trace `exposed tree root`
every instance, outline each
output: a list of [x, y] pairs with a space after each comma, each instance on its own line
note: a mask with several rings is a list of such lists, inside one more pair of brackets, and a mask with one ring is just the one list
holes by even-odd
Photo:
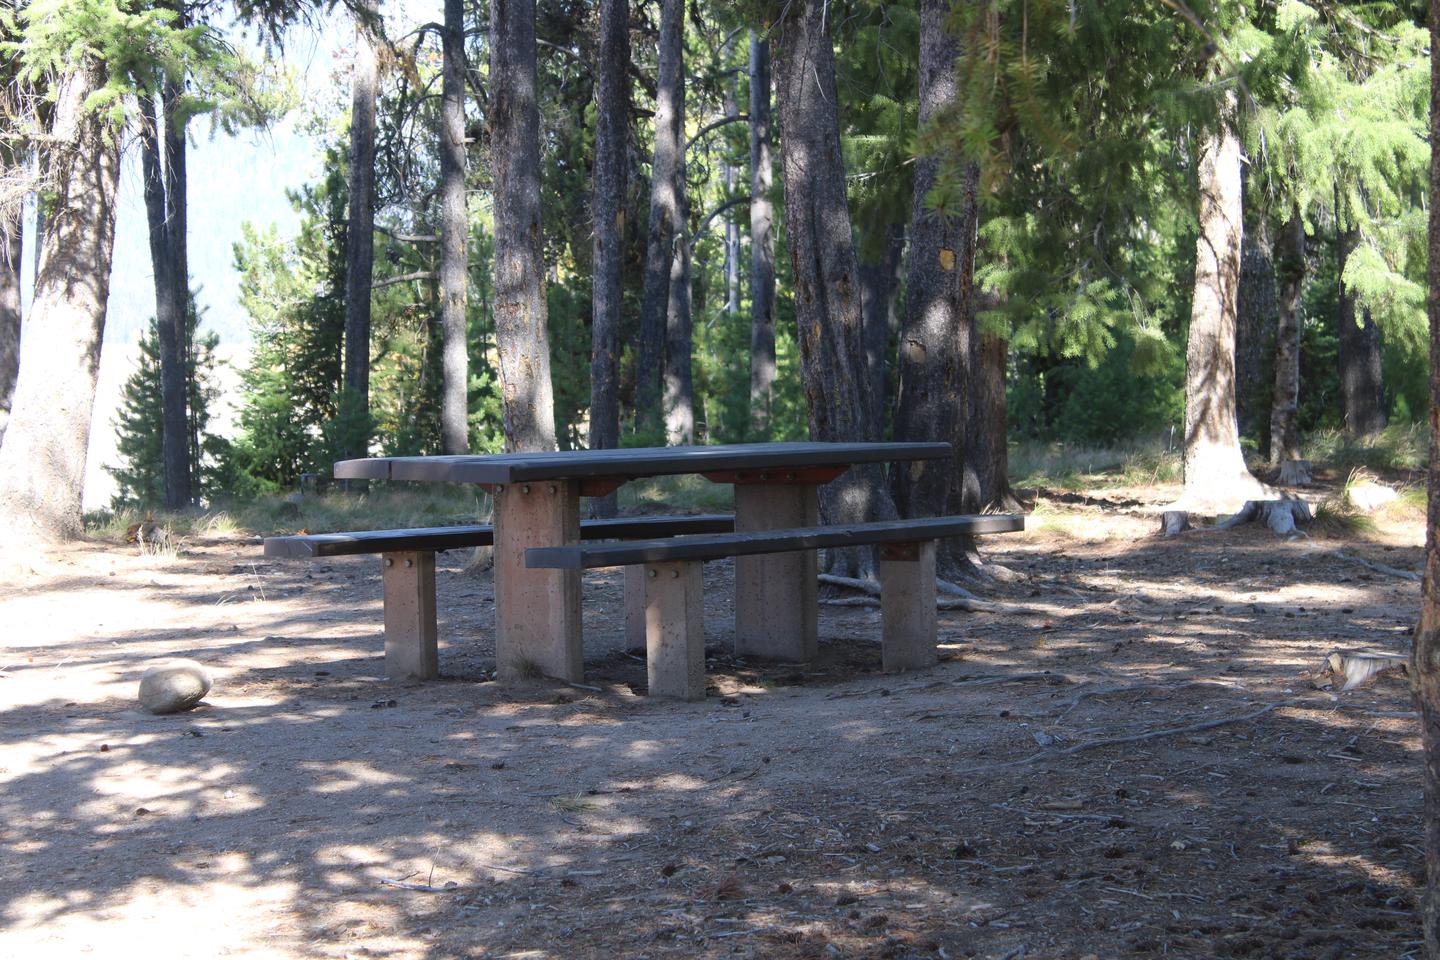
[[1263, 522], [1276, 534], [1282, 536], [1298, 533], [1296, 522], [1308, 522], [1313, 519], [1308, 502], [1297, 499], [1281, 499], [1277, 500], [1247, 501], [1240, 511], [1215, 525], [1212, 529], [1225, 530], [1249, 522]]
[[[960, 609], [973, 612], [1047, 615], [1050, 611], [1027, 605], [983, 600], [961, 587], [947, 581], [937, 579], [937, 591], [947, 595], [937, 598], [937, 608], [942, 609]], [[880, 587], [877, 580], [847, 577], [821, 572], [817, 578], [821, 583], [858, 590], [868, 595], [864, 597], [838, 598], [822, 600], [823, 604], [835, 606], [876, 606], [880, 595]]]
[[1341, 550], [1334, 552], [1334, 556], [1363, 566], [1380, 573], [1414, 582], [1418, 582], [1422, 580], [1421, 574], [1397, 568], [1346, 553]]
[[1055, 704], [1056, 708], [1064, 707], [1058, 714], [1063, 715], [1078, 706], [1083, 700], [1096, 697], [1140, 691], [1159, 691], [1170, 692], [1200, 687], [1213, 687], [1232, 692], [1237, 689], [1234, 685], [1211, 680], [1179, 682], [1178, 683], [1158, 681], [1116, 685], [1081, 689], [1071, 696]]

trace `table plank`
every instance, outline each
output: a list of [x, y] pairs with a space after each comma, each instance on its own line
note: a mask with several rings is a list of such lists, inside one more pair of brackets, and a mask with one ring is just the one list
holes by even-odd
[[491, 484], [612, 477], [634, 478], [721, 471], [774, 469], [782, 471], [776, 479], [783, 478], [783, 469], [945, 458], [952, 454], [949, 443], [845, 443], [797, 442], [564, 451], [462, 456], [400, 457], [339, 461], [335, 466], [336, 479], [383, 479], [434, 482], [459, 482]]

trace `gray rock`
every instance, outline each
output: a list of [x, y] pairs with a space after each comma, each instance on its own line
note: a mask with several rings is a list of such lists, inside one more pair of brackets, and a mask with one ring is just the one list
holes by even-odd
[[194, 708], [210, 690], [212, 683], [209, 673], [201, 664], [192, 660], [173, 660], [151, 668], [144, 673], [139, 686], [138, 699], [143, 707], [154, 714], [166, 714], [180, 712]]

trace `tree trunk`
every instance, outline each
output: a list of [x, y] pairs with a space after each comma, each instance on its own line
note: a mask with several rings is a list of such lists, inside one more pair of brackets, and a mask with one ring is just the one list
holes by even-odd
[[[740, 297], [740, 233], [738, 220], [731, 215], [726, 217], [724, 240], [725, 312], [728, 320], [738, 316]], [[726, 148], [721, 169], [726, 199], [734, 196], [738, 170], [731, 160], [731, 152]], [[723, 102], [723, 115], [729, 117], [739, 115], [736, 91], [737, 77], [732, 75], [726, 85]], [[730, 62], [734, 52], [734, 42], [736, 34], [732, 34], [722, 47], [722, 62]]]
[[[624, 222], [623, 209], [627, 177], [628, 89], [625, 72], [630, 60], [628, 36], [629, 15], [628, 0], [601, 0], [596, 65], [596, 123], [593, 189], [592, 359], [589, 446], [593, 449], [611, 449], [619, 446], [619, 330], [623, 309]], [[618, 510], [614, 493], [591, 500], [591, 511], [598, 517], [614, 516]]]
[[555, 449], [556, 441], [544, 279], [540, 185], [539, 115], [536, 94], [535, 0], [491, 0], [491, 65], [490, 118], [495, 231], [494, 261], [495, 321], [506, 450], [526, 451]]
[[1237, 300], [1236, 361], [1237, 425], [1241, 435], [1263, 440], [1267, 420], [1264, 357], [1273, 347], [1271, 339], [1274, 334], [1277, 305], [1276, 278], [1269, 230], [1261, 223], [1253, 230], [1245, 230], [1242, 242], [1241, 274]]
[[768, 439], [770, 429], [772, 392], [776, 371], [773, 307], [775, 296], [774, 238], [773, 233], [774, 213], [770, 195], [772, 188], [771, 127], [771, 74], [768, 44], [752, 31], [750, 35], [750, 94], [749, 112], [751, 196], [750, 210], [751, 232], [751, 324], [750, 368], [750, 432], [755, 439]]
[[1230, 119], [1235, 109], [1233, 92], [1217, 131], [1207, 134], [1200, 147], [1198, 164], [1199, 222], [1192, 314], [1188, 335], [1185, 396], [1184, 497], [1195, 504], [1232, 512], [1248, 500], [1267, 498], [1263, 486], [1248, 472], [1240, 444], [1235, 411], [1235, 329], [1242, 240], [1241, 149]]
[[345, 434], [345, 456], [362, 457], [368, 453], [366, 438], [358, 433], [358, 424], [368, 417], [371, 302], [373, 271], [373, 234], [375, 154], [375, 119], [378, 73], [375, 44], [376, 14], [373, 0], [364, 0], [356, 22], [352, 89], [348, 200], [349, 206], [346, 239], [344, 395], [342, 407], [345, 416], [356, 418]]
[[[18, 202], [0, 207], [0, 444], [2, 444], [9, 418], [18, 369], [21, 326], [21, 299], [23, 204]], [[0, 174], [12, 168], [16, 163], [14, 154], [8, 148], [0, 148]]]
[[682, 159], [676, 178], [679, 214], [675, 228], [666, 319], [663, 404], [666, 442], [669, 446], [694, 443], [695, 403], [693, 380], [693, 325], [692, 320], [690, 246], [688, 227], [688, 203], [684, 191], [684, 164]]
[[[827, 17], [828, 0], [797, 0], [788, 16], [777, 26], [776, 89], [783, 139], [782, 161], [786, 224], [792, 268], [797, 333], [811, 437], [818, 441], [853, 441], [877, 439], [867, 433], [863, 331], [857, 264], [846, 197], [846, 182], [837, 121], [834, 58]], [[853, 468], [821, 490], [821, 507], [827, 523], [859, 522], [894, 517], [895, 510], [878, 465]], [[873, 569], [868, 551], [829, 551], [830, 572], [841, 575], [868, 575]]]
[[881, 259], [874, 264], [861, 261], [859, 265], [864, 329], [868, 431], [874, 437], [883, 437], [885, 432], [885, 414], [889, 406], [886, 375], [891, 363], [889, 348], [892, 334], [897, 326], [896, 308], [905, 238], [904, 223], [889, 224]]
[[1009, 486], [1006, 380], [1008, 357], [1008, 340], [993, 333], [980, 330], [973, 341], [971, 405], [967, 437], [967, 466], [974, 477], [972, 497], [968, 491], [962, 498], [962, 511], [968, 513], [990, 510], [1010, 513], [1020, 507]]
[[[1413, 640], [1411, 670], [1414, 698], [1421, 714], [1421, 731], [1425, 762], [1423, 835], [1425, 851], [1426, 881], [1420, 912], [1426, 960], [1440, 960], [1440, 205], [1430, 202], [1428, 226], [1428, 308], [1430, 331], [1428, 517], [1420, 618]], [[1431, 57], [1430, 143], [1440, 143], [1440, 57]], [[1440, 4], [1431, 3], [1429, 24], [1432, 50], [1440, 49]], [[1430, 198], [1440, 196], [1440, 164], [1432, 164], [1430, 171]]]
[[1387, 425], [1381, 361], [1381, 334], [1367, 307], [1358, 311], [1353, 289], [1343, 281], [1345, 268], [1359, 240], [1357, 231], [1350, 229], [1339, 237], [1339, 327], [1338, 360], [1342, 391], [1345, 435], [1350, 439], [1361, 440], [1378, 435]]
[[11, 545], [28, 540], [44, 541], [79, 536], [87, 450], [112, 260], [119, 167], [119, 131], [108, 128], [100, 112], [85, 108], [85, 99], [105, 82], [100, 65], [90, 63], [58, 81], [49, 141], [44, 154], [46, 181], [51, 187], [49, 235], [40, 263], [9, 424], [0, 456], [0, 519]]
[[1298, 422], [1298, 407], [1300, 383], [1301, 307], [1306, 268], [1305, 237], [1303, 221], [1297, 208], [1279, 233], [1275, 249], [1275, 269], [1277, 288], [1276, 334], [1274, 360], [1275, 376], [1271, 413], [1269, 463], [1275, 467], [1302, 459]]
[[679, 263], [683, 209], [681, 173], [684, 147], [683, 0], [661, 0], [661, 16], [658, 52], [656, 106], [654, 121], [654, 151], [651, 173], [651, 198], [636, 373], [636, 430], [652, 431], [661, 423], [659, 402], [664, 348], [671, 324], [670, 312], [677, 299], [674, 289], [677, 273], [685, 272]]
[[468, 453], [468, 364], [467, 339], [468, 270], [467, 257], [468, 220], [466, 200], [466, 154], [464, 104], [464, 0], [445, 0], [444, 13], [440, 148], [440, 314], [442, 333], [442, 372], [440, 420], [442, 452], [448, 455]]
[[180, 93], [178, 86], [167, 82], [162, 96], [146, 98], [152, 108], [142, 126], [142, 161], [145, 183], [144, 189], [154, 281], [162, 399], [161, 437], [164, 507], [175, 511], [192, 503], [190, 467], [190, 430], [187, 410], [188, 348], [188, 279], [186, 272], [184, 134], [175, 117]]
[[[961, 513], [965, 472], [969, 467], [966, 447], [971, 382], [973, 307], [973, 275], [977, 222], [978, 167], [969, 163], [965, 170], [964, 199], [957, 216], [945, 216], [925, 203], [938, 178], [941, 160], [930, 154], [916, 159], [907, 290], [907, 315], [898, 350], [899, 382], [894, 424], [894, 439], [906, 441], [949, 441], [954, 449], [950, 459], [919, 462], [896, 474], [895, 494], [897, 510], [909, 518]], [[943, 28], [950, 8], [946, 0], [922, 0], [919, 65], [919, 122], [922, 129], [957, 100], [959, 88], [954, 64], [959, 53], [959, 41]], [[949, 576], [968, 569], [974, 538], [959, 538], [938, 544], [937, 565]]]

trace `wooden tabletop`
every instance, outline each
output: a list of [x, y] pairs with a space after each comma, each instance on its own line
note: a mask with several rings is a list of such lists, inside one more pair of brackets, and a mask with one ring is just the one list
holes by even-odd
[[565, 451], [458, 456], [388, 457], [341, 461], [335, 464], [335, 478], [495, 484], [550, 480], [583, 480], [591, 478], [637, 478], [663, 475], [694, 474], [790, 468], [843, 467], [861, 463], [939, 459], [951, 455], [949, 443], [847, 443], [797, 442]]

